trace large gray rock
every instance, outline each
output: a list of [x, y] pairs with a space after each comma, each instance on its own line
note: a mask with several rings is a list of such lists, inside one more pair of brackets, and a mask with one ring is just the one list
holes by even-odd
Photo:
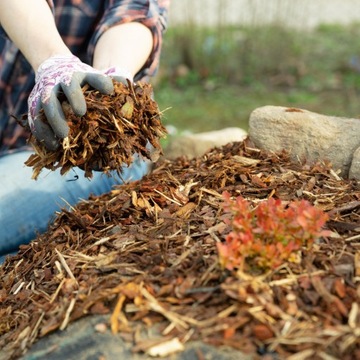
[[[34, 344], [30, 350], [20, 359], [25, 360], [97, 360], [101, 359], [112, 360], [138, 360], [159, 359], [159, 356], [151, 356], [146, 353], [133, 353], [133, 343], [127, 341], [123, 341], [121, 334], [113, 335], [108, 325], [110, 321], [109, 316], [93, 315], [79, 320], [71, 324], [63, 331], [59, 330], [44, 337]], [[177, 352], [170, 355], [161, 357], [162, 360], [196, 360], [200, 359], [209, 360], [251, 360], [258, 357], [254, 354], [246, 354], [232, 348], [226, 347], [216, 347], [208, 345], [200, 341], [188, 341], [184, 346], [183, 351]], [[155, 329], [147, 329], [146, 334], [152, 334], [156, 339], [160, 335], [159, 331]], [[105, 326], [104, 330], [98, 331], [96, 327], [100, 325]]]
[[300, 109], [276, 106], [265, 106], [256, 109], [251, 113], [249, 121], [249, 137], [254, 143], [259, 148], [275, 152], [280, 151], [284, 149], [288, 151], [293, 159], [305, 160], [309, 163], [326, 160], [331, 162], [335, 171], [340, 169], [340, 175], [344, 177], [348, 177], [360, 179], [360, 154], [358, 149], [360, 146], [360, 120], [353, 118], [345, 118], [332, 116], [328, 116]]
[[360, 147], [356, 149], [353, 155], [351, 165], [349, 171], [348, 177], [351, 178], [360, 179]]

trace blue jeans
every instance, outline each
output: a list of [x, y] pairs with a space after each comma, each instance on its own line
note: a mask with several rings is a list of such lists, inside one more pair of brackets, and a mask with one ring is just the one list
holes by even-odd
[[[32, 168], [25, 166], [24, 163], [30, 155], [30, 150], [0, 156], [0, 264], [4, 261], [5, 255], [17, 251], [20, 244], [26, 244], [35, 238], [37, 234], [45, 231], [54, 217], [54, 213], [64, 208], [68, 208], [67, 204], [74, 205], [82, 199], [87, 199], [90, 194], [99, 195], [110, 191], [113, 186], [123, 182], [115, 172], [110, 177], [100, 172], [94, 172], [91, 180], [84, 177], [84, 172], [78, 168], [74, 168], [64, 176], [60, 175], [60, 171], [51, 171], [44, 169], [37, 180], [31, 180]], [[121, 176], [126, 182], [141, 179], [149, 170], [149, 162], [137, 157], [130, 167], [124, 167]]]

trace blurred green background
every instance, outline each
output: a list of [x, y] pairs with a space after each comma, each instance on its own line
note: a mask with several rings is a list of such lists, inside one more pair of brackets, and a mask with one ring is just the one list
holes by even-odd
[[163, 50], [159, 72], [153, 80], [155, 98], [163, 112], [163, 124], [174, 126], [180, 134], [185, 131], [198, 132], [220, 129], [231, 126], [236, 126], [247, 129], [249, 115], [255, 108], [266, 105], [274, 105], [298, 107], [328, 115], [351, 117], [359, 117], [360, 113], [359, 93], [360, 89], [360, 24], [342, 25], [320, 25], [310, 31], [289, 28], [278, 24], [237, 26], [220, 24], [219, 26], [205, 27], [190, 21], [183, 25], [170, 26], [165, 34]]

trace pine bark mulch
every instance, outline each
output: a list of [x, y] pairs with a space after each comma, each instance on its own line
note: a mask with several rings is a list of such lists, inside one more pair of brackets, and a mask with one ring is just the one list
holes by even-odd
[[[87, 106], [87, 113], [81, 117], [75, 115], [68, 102], [60, 98], [63, 110], [69, 126], [69, 136], [61, 141], [61, 145], [54, 151], [48, 150], [44, 144], [36, 140], [35, 136], [30, 136], [29, 141], [35, 151], [24, 164], [33, 168], [33, 178], [37, 179], [40, 173], [44, 168], [52, 170], [59, 168], [62, 175], [74, 167], [81, 167], [85, 172], [85, 177], [91, 178], [94, 170], [100, 170], [106, 173], [114, 169], [120, 172], [124, 164], [131, 165], [134, 153], [146, 158], [156, 161], [161, 154], [161, 147], [159, 141], [167, 132], [161, 121], [161, 113], [156, 102], [152, 98], [153, 90], [151, 84], [142, 82], [134, 84], [130, 82], [125, 84], [114, 80], [114, 93], [110, 95], [103, 94], [85, 84], [83, 91]], [[42, 111], [40, 121], [47, 121]]]
[[[109, 193], [80, 203], [70, 211], [63, 209], [48, 230], [28, 245], [22, 246], [18, 254], [7, 259], [0, 269], [0, 337], [1, 359], [13, 359], [24, 353], [38, 339], [57, 329], [65, 329], [70, 322], [90, 314], [111, 314], [109, 328], [133, 344], [133, 351], [154, 355], [181, 351], [186, 342], [198, 339], [216, 346], [226, 345], [261, 358], [261, 353], [275, 354], [282, 359], [360, 359], [360, 222], [360, 187], [356, 181], [340, 179], [330, 165], [321, 163], [310, 165], [292, 162], [286, 153], [270, 154], [255, 148], [248, 139], [243, 142], [230, 144], [192, 160], [180, 158], [173, 161], [161, 160], [151, 174], [139, 181], [119, 186]], [[329, 214], [328, 229], [332, 231], [331, 237], [323, 238], [310, 249], [302, 252], [300, 263], [286, 262], [275, 270], [256, 275], [226, 272], [219, 265], [216, 243], [223, 240], [230, 229], [225, 220], [222, 194], [225, 190], [236, 196], [241, 195], [254, 205], [270, 197], [291, 201], [295, 199], [306, 199]], [[161, 325], [162, 338], [148, 339], [138, 329]]]

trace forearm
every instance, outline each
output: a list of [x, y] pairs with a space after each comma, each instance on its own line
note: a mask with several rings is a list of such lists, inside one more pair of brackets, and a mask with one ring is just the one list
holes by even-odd
[[0, 1], [0, 23], [10, 38], [20, 50], [31, 65], [35, 72], [43, 61], [54, 55], [65, 55], [71, 53], [61, 38], [57, 30], [50, 8], [45, 0], [12, 0], [10, 1]]
[[153, 46], [153, 39], [151, 31], [146, 27], [140, 23], [135, 22], [133, 23], [128, 23], [115, 26], [106, 31], [100, 38], [97, 43], [95, 48], [93, 64], [94, 67], [100, 70], [114, 66], [128, 70], [134, 76], [140, 71], [147, 61], [151, 53]]

